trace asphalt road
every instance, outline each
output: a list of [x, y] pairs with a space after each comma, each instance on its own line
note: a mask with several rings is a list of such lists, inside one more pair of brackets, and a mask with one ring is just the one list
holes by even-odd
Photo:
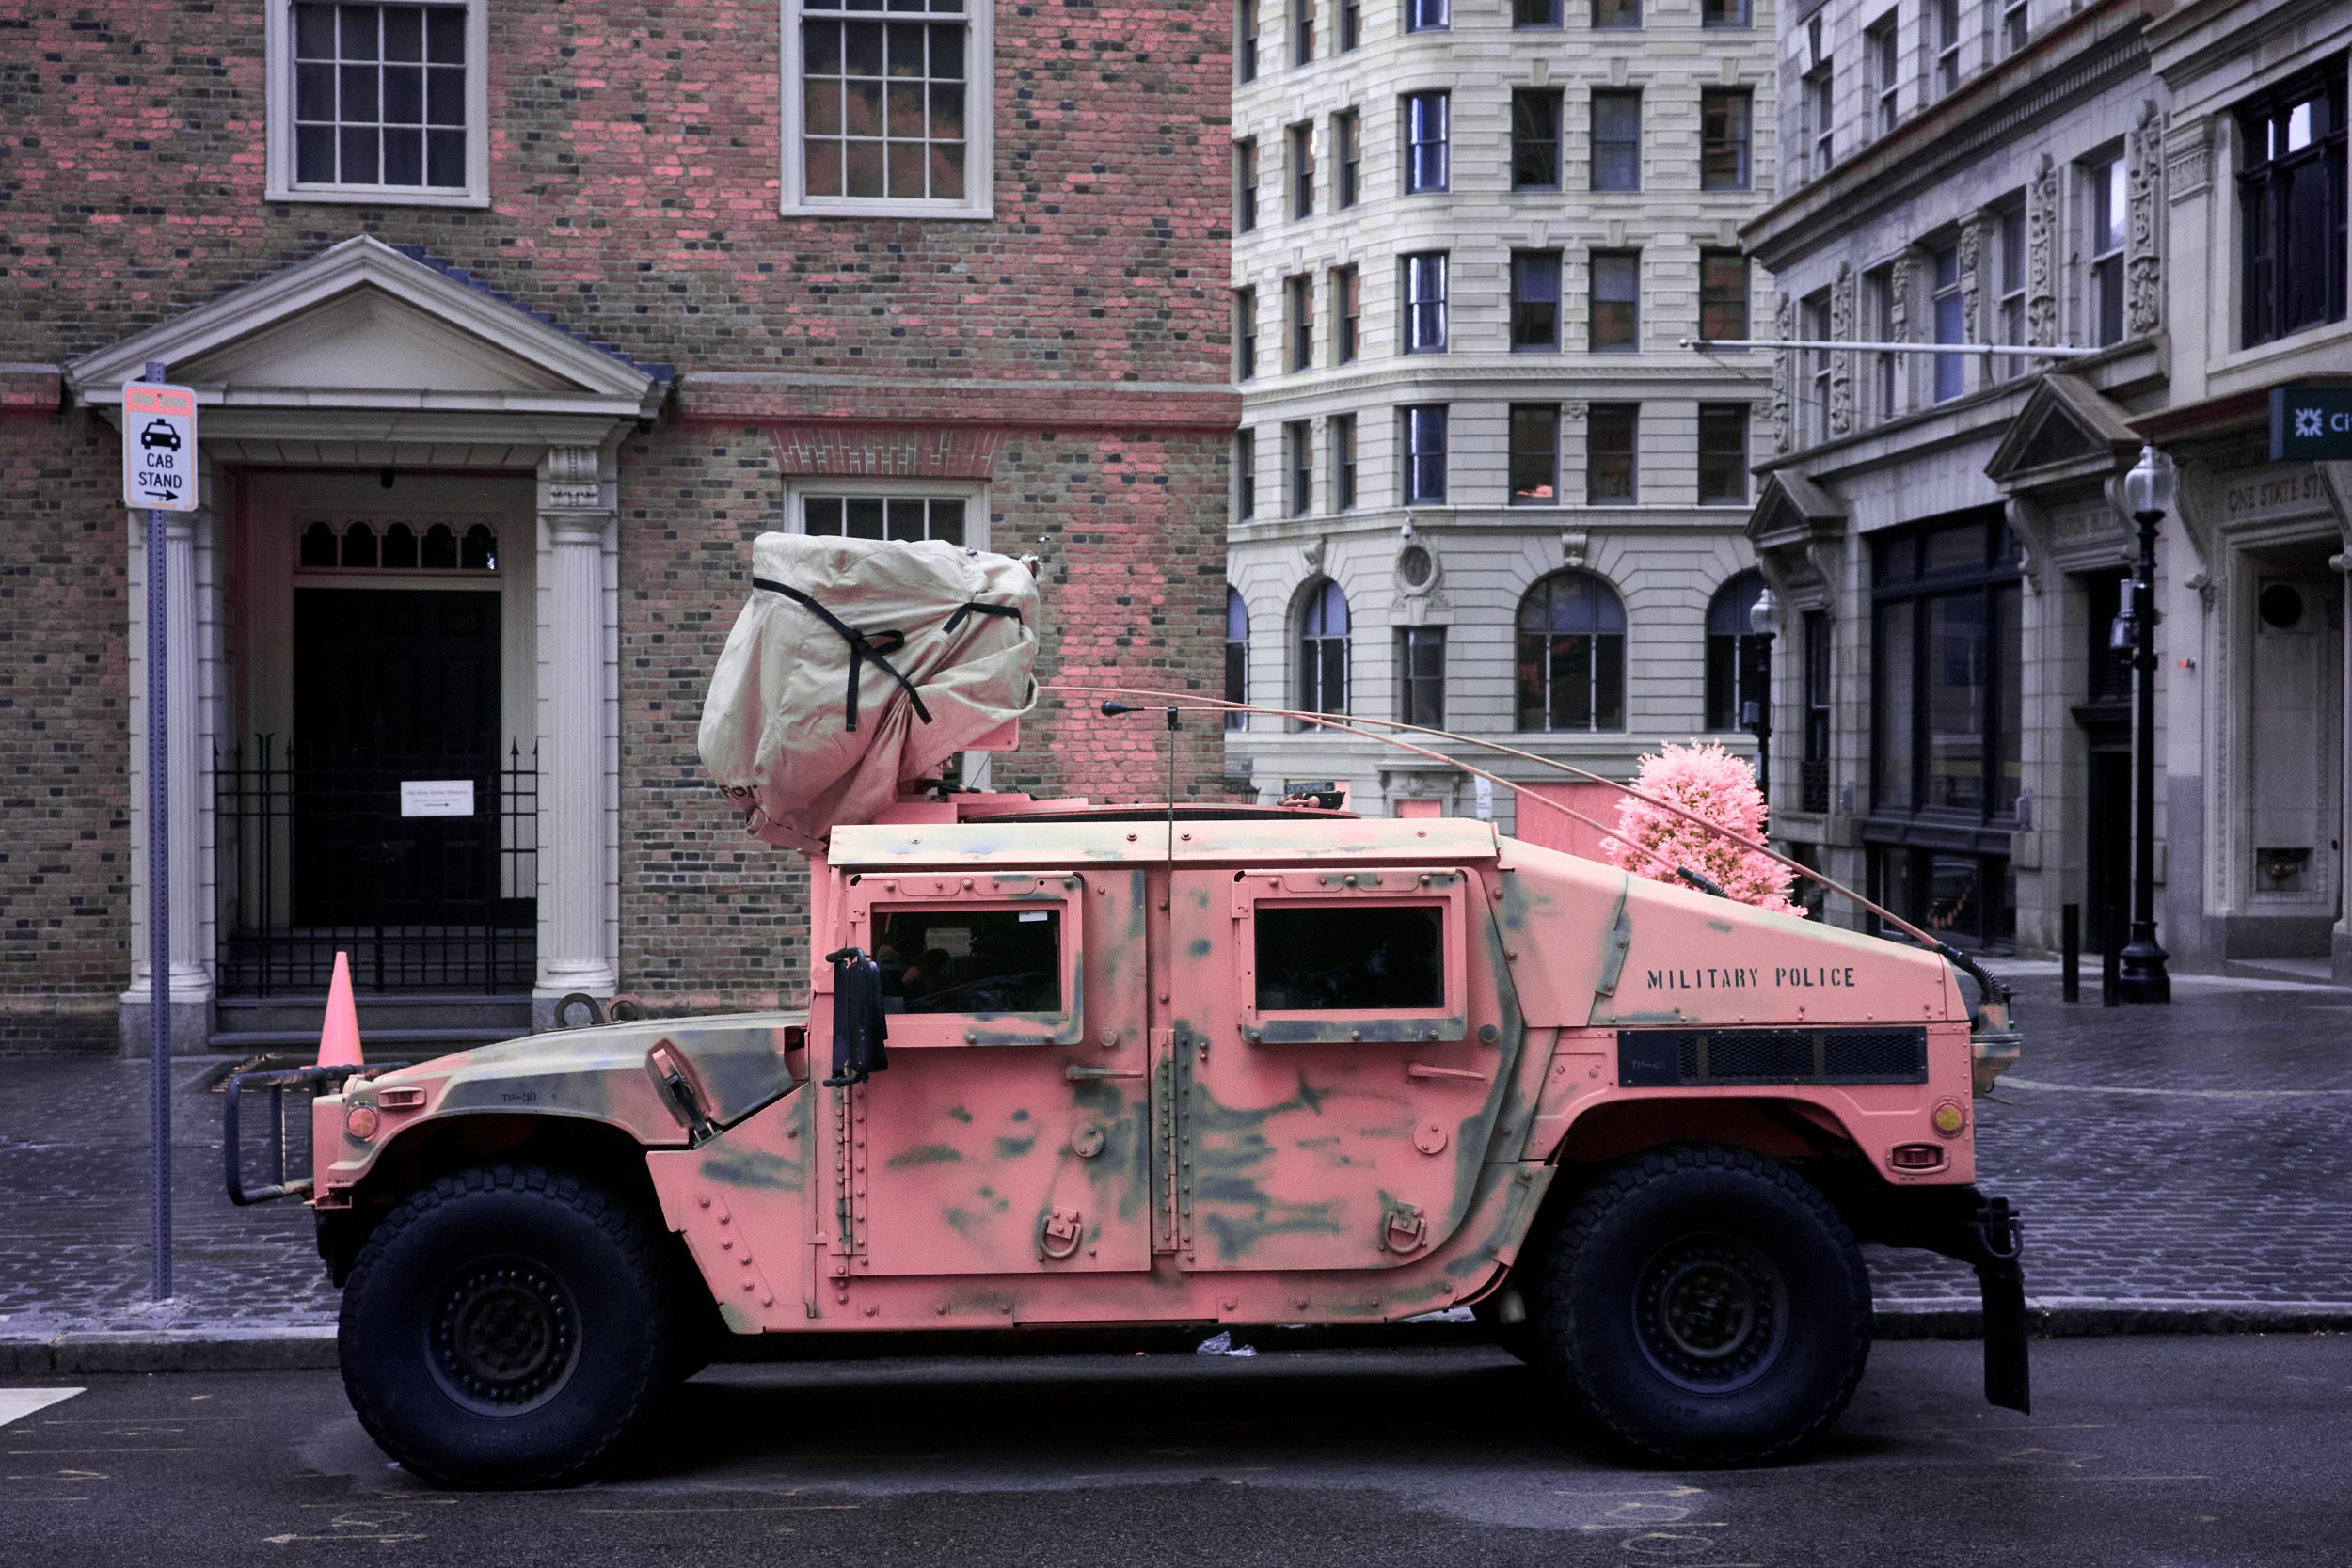
[[0, 1564], [1672, 1564], [1678, 1568], [2162, 1564], [2167, 1568], [2352, 1563], [2352, 1338], [2243, 1337], [2065, 1340], [2037, 1344], [2037, 1414], [2028, 1419], [1980, 1402], [1974, 1344], [1911, 1341], [1881, 1345], [1857, 1402], [1825, 1448], [1774, 1469], [1708, 1473], [1645, 1471], [1549, 1422], [1524, 1370], [1490, 1350], [1311, 1352], [1224, 1360], [1175, 1355], [780, 1364], [718, 1369], [689, 1385], [641, 1460], [607, 1484], [558, 1493], [454, 1496], [427, 1490], [387, 1463], [351, 1418], [332, 1373], [180, 1375], [78, 1379], [85, 1391], [44, 1407], [0, 1388]]

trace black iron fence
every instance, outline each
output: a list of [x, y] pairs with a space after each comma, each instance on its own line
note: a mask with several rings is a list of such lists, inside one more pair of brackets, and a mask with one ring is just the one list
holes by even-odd
[[[320, 758], [263, 734], [215, 753], [221, 992], [228, 996], [316, 995], [327, 989], [337, 951], [350, 953], [355, 989], [380, 993], [486, 994], [528, 990], [534, 976], [538, 771], [536, 756], [511, 743], [507, 757], [426, 763], [353, 755]], [[431, 802], [412, 794], [421, 773], [430, 774]], [[404, 782], [413, 788], [405, 811]]]
[[1807, 812], [1825, 812], [1829, 810], [1829, 766], [1827, 762], [1807, 759], [1800, 763], [1800, 810]]

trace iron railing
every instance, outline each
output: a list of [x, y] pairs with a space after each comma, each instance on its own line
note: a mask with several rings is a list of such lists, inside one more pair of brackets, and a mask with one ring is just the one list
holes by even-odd
[[1829, 766], [1827, 762], [1808, 759], [1800, 762], [1800, 810], [1807, 812], [1825, 812], [1829, 810]]

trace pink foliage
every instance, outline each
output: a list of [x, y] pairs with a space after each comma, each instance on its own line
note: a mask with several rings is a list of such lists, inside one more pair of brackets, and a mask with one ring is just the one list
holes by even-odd
[[[1794, 873], [1765, 855], [1629, 795], [1620, 798], [1618, 835], [1604, 840], [1600, 847], [1614, 865], [1651, 879], [1684, 886], [1676, 868], [1688, 867], [1721, 885], [1731, 898], [1767, 910], [1802, 917], [1806, 911], [1788, 897]], [[1709, 741], [1686, 745], [1669, 743], [1640, 760], [1636, 784], [1646, 794], [1671, 802], [1749, 841], [1764, 843], [1769, 812], [1749, 763]]]

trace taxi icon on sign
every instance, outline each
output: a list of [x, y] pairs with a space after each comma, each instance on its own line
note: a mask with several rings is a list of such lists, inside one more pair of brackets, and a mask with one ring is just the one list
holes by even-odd
[[181, 450], [181, 439], [176, 430], [167, 421], [159, 418], [151, 420], [140, 433], [140, 444], [143, 450], [164, 449], [175, 451]]

